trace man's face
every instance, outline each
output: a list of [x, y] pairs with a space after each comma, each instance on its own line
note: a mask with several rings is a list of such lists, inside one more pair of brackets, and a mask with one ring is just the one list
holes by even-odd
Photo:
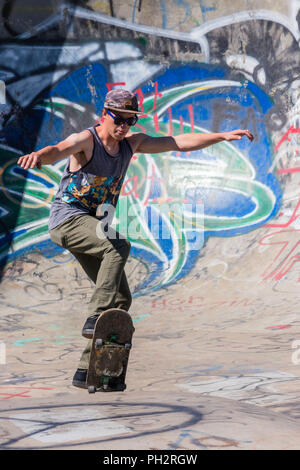
[[130, 128], [130, 123], [125, 122], [125, 121], [120, 124], [113, 118], [120, 118], [127, 119], [136, 117], [135, 113], [120, 112], [104, 110], [103, 116], [105, 125], [110, 135], [115, 139], [119, 141], [124, 139]]

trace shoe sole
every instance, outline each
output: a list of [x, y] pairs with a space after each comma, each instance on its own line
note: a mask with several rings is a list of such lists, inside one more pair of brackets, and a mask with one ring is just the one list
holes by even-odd
[[88, 388], [85, 382], [84, 382], [73, 380], [72, 385], [78, 388], [85, 389], [87, 389]]
[[92, 339], [93, 337], [94, 329], [85, 329], [83, 330], [82, 331], [82, 336], [88, 339]]

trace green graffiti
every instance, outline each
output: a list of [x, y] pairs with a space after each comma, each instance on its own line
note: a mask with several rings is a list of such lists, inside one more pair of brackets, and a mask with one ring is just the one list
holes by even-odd
[[[157, 270], [155, 281], [151, 288], [168, 284], [182, 274], [191, 250], [191, 233], [198, 234], [203, 237], [204, 232], [215, 232], [250, 227], [264, 222], [272, 212], [275, 202], [275, 196], [269, 187], [255, 180], [256, 174], [255, 169], [246, 155], [242, 154], [235, 146], [227, 142], [223, 142], [205, 149], [206, 155], [213, 157], [209, 159], [201, 158], [201, 151], [193, 152], [183, 158], [175, 152], [160, 153], [155, 155], [141, 154], [134, 156], [128, 170], [113, 222], [115, 228], [126, 235], [136, 249], [150, 254], [152, 258], [160, 261], [163, 267]], [[14, 227], [13, 240], [9, 240], [2, 236], [1, 253], [3, 257], [11, 244], [10, 252], [16, 252], [49, 238], [48, 229], [48, 221], [50, 206], [55, 196], [66, 161], [37, 170], [22, 171], [16, 164], [20, 153], [0, 146], [0, 156], [2, 164], [0, 205], [4, 221], [7, 227]], [[192, 132], [192, 124], [174, 119], [168, 121], [163, 117], [171, 106], [193, 95], [218, 87], [240, 87], [241, 83], [223, 80], [210, 80], [172, 88], [162, 91], [158, 99], [154, 93], [144, 99], [143, 104], [145, 116], [139, 119], [138, 124], [134, 131], [139, 132], [141, 125], [149, 135], [160, 136], [173, 135]], [[221, 189], [236, 192], [252, 199], [255, 209], [242, 217], [209, 215], [203, 210], [196, 215], [184, 200], [187, 189], [199, 187], [212, 191]], [[66, 115], [69, 107], [75, 104], [64, 99], [52, 97], [51, 101], [45, 100], [38, 106], [60, 117]], [[165, 246], [155, 232], [159, 223], [150, 227], [146, 211], [150, 208], [155, 221], [163, 221], [162, 226], [172, 243], [167, 252]], [[193, 125], [193, 131], [200, 133], [208, 133], [206, 129]], [[153, 196], [154, 185], [159, 188], [159, 196]], [[203, 245], [203, 239], [197, 247], [198, 252]], [[85, 106], [80, 106], [82, 114]]]

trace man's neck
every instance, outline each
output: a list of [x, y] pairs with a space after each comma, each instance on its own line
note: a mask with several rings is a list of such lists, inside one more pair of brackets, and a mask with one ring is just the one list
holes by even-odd
[[98, 126], [97, 128], [96, 126], [96, 131], [98, 134], [106, 150], [109, 154], [113, 156], [118, 154], [119, 152], [120, 146], [120, 142], [112, 137], [102, 126]]

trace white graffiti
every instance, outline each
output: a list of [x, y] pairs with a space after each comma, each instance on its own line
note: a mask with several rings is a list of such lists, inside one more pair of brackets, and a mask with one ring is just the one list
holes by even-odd
[[299, 381], [299, 378], [291, 374], [283, 372], [263, 372], [250, 375], [230, 377], [215, 377], [205, 378], [200, 381], [186, 383], [178, 386], [186, 389], [191, 392], [198, 393], [207, 396], [220, 397], [254, 404], [281, 403], [291, 399], [291, 395], [284, 394], [277, 390], [274, 384], [279, 384], [288, 382]]

